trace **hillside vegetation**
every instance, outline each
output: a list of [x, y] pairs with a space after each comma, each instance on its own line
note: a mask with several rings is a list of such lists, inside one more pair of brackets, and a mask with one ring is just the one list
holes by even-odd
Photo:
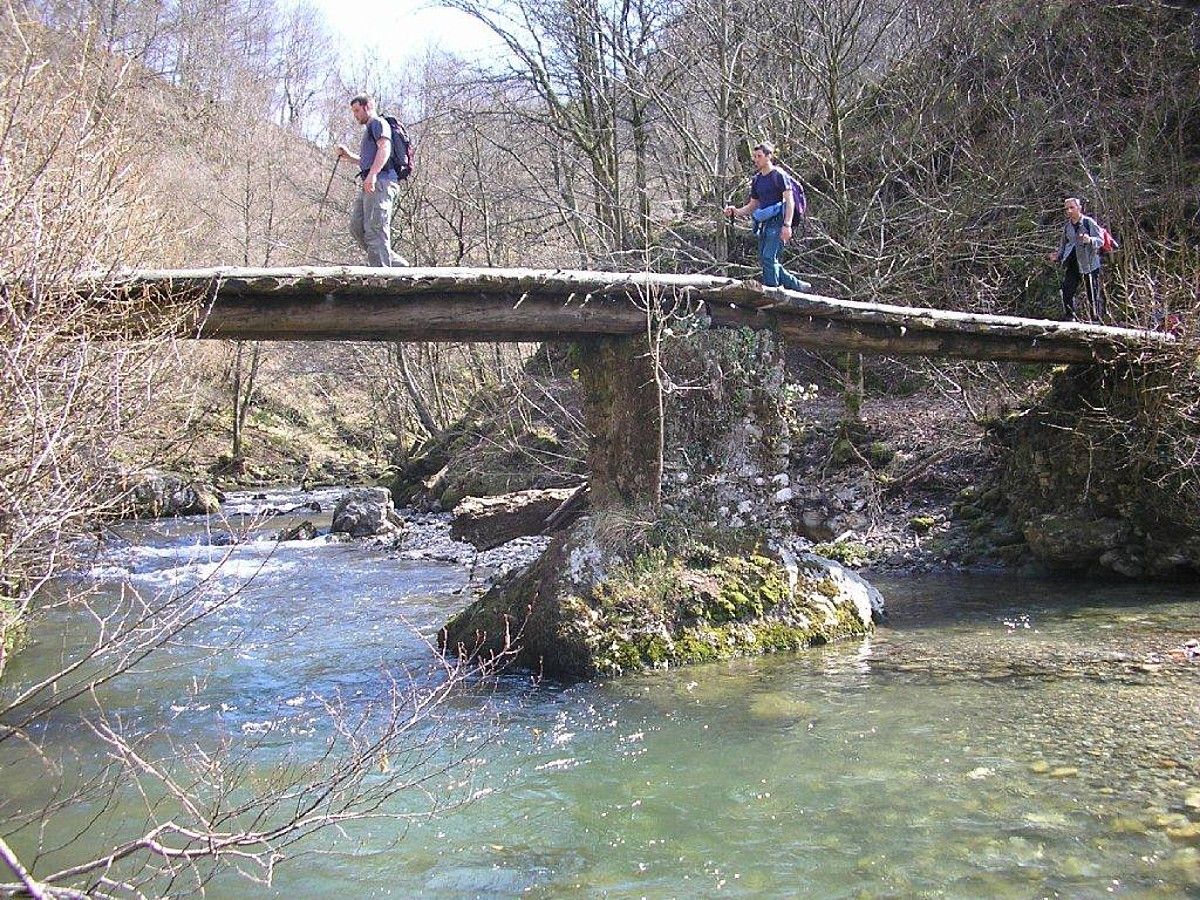
[[[120, 507], [129, 477], [157, 467], [238, 483], [363, 481], [386, 477], [403, 499], [450, 506], [466, 494], [579, 481], [587, 466], [576, 350], [519, 345], [195, 342], [177, 336], [196, 311], [125, 334], [104, 298], [70, 291], [78, 275], [132, 267], [271, 266], [362, 262], [344, 227], [357, 185], [332, 148], [357, 138], [346, 100], [365, 91], [408, 122], [417, 145], [417, 174], [403, 185], [393, 226], [398, 251], [417, 264], [756, 273], [753, 238], [721, 218], [722, 205], [745, 198], [750, 143], [768, 137], [807, 184], [812, 218], [787, 263], [831, 295], [967, 310], [1058, 315], [1057, 270], [1046, 264], [1065, 195], [1080, 195], [1123, 243], [1105, 274], [1114, 318], [1130, 325], [1177, 317], [1183, 350], [1170, 361], [1124, 359], [1103, 373], [789, 352], [764, 333], [695, 334], [699, 322], [652, 317], [651, 363], [671, 501], [651, 510], [607, 509], [587, 526], [617, 555], [640, 542], [648, 565], [635, 580], [649, 593], [667, 586], [699, 633], [641, 641], [667, 619], [645, 620], [641, 593], [612, 592], [602, 612], [636, 639], [596, 671], [728, 655], [719, 644], [764, 586], [779, 599], [785, 572], [762, 556], [757, 533], [799, 532], [851, 566], [888, 551], [906, 566], [934, 547], [943, 559], [1020, 561], [1058, 551], [1135, 576], [1200, 571], [1196, 331], [1200, 261], [1200, 26], [1195, 4], [1028, 0], [628, 0], [441, 0], [491, 28], [504, 55], [463, 60], [436, 48], [404, 61], [387, 56], [406, 36], [381, 33], [339, 58], [333, 33], [306, 0], [0, 0], [0, 675], [24, 629], [46, 629], [46, 674], [0, 697], [0, 738], [48, 784], [46, 804], [8, 803], [2, 812], [0, 893], [54, 897], [202, 892], [223, 865], [265, 885], [281, 859], [324, 847], [299, 840], [332, 826], [358, 849], [352, 823], [399, 807], [407, 824], [451, 782], [471, 790], [478, 729], [442, 732], [440, 705], [480, 673], [469, 660], [426, 677], [379, 668], [381, 706], [369, 712], [327, 697], [323, 730], [298, 736], [221, 728], [217, 746], [202, 746], [172, 709], [143, 715], [119, 679], [131, 670], [204, 683], [170, 647], [195, 643], [194, 621], [238, 598], [244, 584], [230, 571], [158, 592], [130, 583], [110, 597], [86, 579], [58, 579]], [[683, 549], [744, 583], [732, 593], [690, 588], [661, 548]], [[765, 632], [770, 648], [791, 648], [870, 627], [868, 607], [826, 634]], [[98, 764], [54, 758], [65, 726], [109, 755]], [[311, 765], [261, 765], [280, 744], [318, 749]], [[112, 819], [121, 796], [138, 797], [141, 815]], [[93, 633], [76, 653], [63, 622]], [[50, 823], [62, 811], [85, 818], [66, 832]], [[279, 610], [282, 628], [305, 628], [294, 609]], [[76, 792], [63, 786], [80, 762], [87, 777]]]

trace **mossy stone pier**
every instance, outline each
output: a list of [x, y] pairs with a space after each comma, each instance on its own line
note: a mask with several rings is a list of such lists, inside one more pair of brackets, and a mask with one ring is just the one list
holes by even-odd
[[788, 342], [824, 350], [1050, 363], [1104, 362], [1170, 347], [1170, 335], [1122, 328], [896, 306], [761, 288], [757, 283], [710, 276], [515, 269], [326, 267], [322, 268], [139, 270], [80, 279], [76, 293], [95, 310], [98, 333], [135, 334], [167, 315], [182, 321], [181, 336], [238, 340], [557, 341], [575, 343], [593, 443], [591, 491], [594, 504], [656, 502], [659, 488], [661, 428], [654, 368], [646, 351], [647, 309], [701, 309], [710, 327], [770, 329]]
[[642, 337], [598, 337], [576, 342], [575, 351], [583, 396], [585, 420], [589, 432], [588, 455], [590, 502], [596, 506], [657, 504], [662, 476], [662, 426], [655, 369], [646, 339]]

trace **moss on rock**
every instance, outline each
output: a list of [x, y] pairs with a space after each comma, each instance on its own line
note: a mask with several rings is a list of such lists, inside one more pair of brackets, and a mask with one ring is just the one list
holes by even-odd
[[774, 554], [753, 546], [740, 553], [711, 553], [708, 548], [644, 546], [622, 558], [610, 557], [598, 567], [580, 563], [606, 556], [597, 548], [591, 523], [586, 519], [572, 536], [557, 539], [538, 562], [523, 573], [498, 586], [449, 622], [442, 635], [445, 646], [465, 652], [498, 653], [511, 646], [520, 664], [551, 675], [588, 677], [707, 662], [740, 656], [796, 650], [872, 630], [873, 589], [835, 563], [809, 555]]
[[836, 541], [818, 544], [813, 548], [813, 552], [828, 559], [856, 568], [866, 565], [870, 560], [870, 550], [865, 544], [852, 540], [844, 539]]

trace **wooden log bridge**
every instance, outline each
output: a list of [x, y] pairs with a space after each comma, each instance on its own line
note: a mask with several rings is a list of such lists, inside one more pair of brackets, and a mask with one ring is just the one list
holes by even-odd
[[333, 268], [163, 270], [131, 272], [86, 280], [79, 290], [106, 326], [127, 334], [166, 317], [178, 322], [183, 336], [240, 340], [571, 341], [577, 346], [585, 418], [589, 432], [590, 503], [600, 506], [657, 504], [662, 474], [658, 450], [662, 436], [656, 376], [646, 342], [648, 315], [665, 313], [698, 317], [712, 326], [776, 330], [786, 342], [823, 350], [1052, 363], [1102, 361], [1169, 345], [1170, 336], [1130, 329], [884, 305], [760, 287], [757, 283], [707, 276], [506, 269], [337, 267]]
[[138, 270], [87, 280], [85, 289], [121, 321], [144, 321], [148, 314], [194, 304], [198, 314], [181, 330], [192, 337], [243, 340], [554, 341], [645, 334], [647, 305], [703, 313], [714, 327], [745, 327], [776, 330], [787, 343], [825, 350], [848, 350], [866, 353], [1055, 363], [1101, 361], [1170, 344], [1172, 337], [1159, 333], [1105, 326], [895, 306], [763, 288], [756, 283], [711, 276], [523, 269], [308, 267], [271, 269]]

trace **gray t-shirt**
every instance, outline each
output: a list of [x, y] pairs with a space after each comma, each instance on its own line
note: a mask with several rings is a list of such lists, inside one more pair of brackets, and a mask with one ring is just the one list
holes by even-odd
[[[364, 128], [360, 149], [360, 175], [364, 177], [370, 169], [375, 159], [375, 155], [378, 150], [377, 142], [382, 136], [391, 139], [391, 132], [387, 122], [380, 116], [373, 114]], [[378, 174], [377, 179], [397, 179], [397, 175], [391, 167], [385, 163], [384, 167]]]

